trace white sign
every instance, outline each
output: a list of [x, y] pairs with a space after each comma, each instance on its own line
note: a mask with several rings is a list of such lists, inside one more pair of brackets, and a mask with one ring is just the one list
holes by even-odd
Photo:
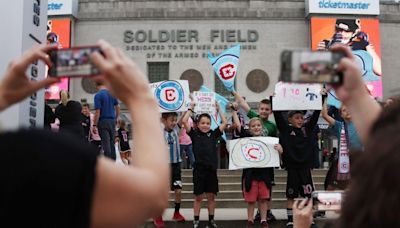
[[274, 137], [251, 137], [247, 138], [243, 138], [229, 141], [229, 170], [233, 170], [250, 168], [280, 167], [280, 162], [279, 153], [274, 149], [274, 145], [279, 143], [279, 139]]
[[193, 93], [193, 99], [196, 105], [195, 104], [194, 112], [197, 113], [201, 114], [202, 113], [207, 113], [211, 115], [212, 116], [214, 115], [216, 110], [215, 107], [215, 93], [213, 92], [201, 92], [197, 91]]
[[321, 84], [304, 84], [288, 83], [278, 82], [275, 86], [275, 95], [272, 100], [272, 107], [274, 111], [299, 110], [322, 110], [322, 97], [320, 93], [321, 89]]
[[48, 14], [49, 16], [60, 15], [72, 15], [76, 17], [77, 16], [78, 8], [78, 1], [76, 0], [48, 0]]
[[306, 15], [313, 14], [342, 14], [363, 15], [380, 15], [380, 7], [379, 0], [306, 0]]
[[[3, 33], [0, 39], [0, 50], [2, 50], [0, 57], [0, 80], [1, 80], [11, 60], [22, 55], [23, 52], [35, 45], [46, 43], [47, 9], [47, 0], [15, 0], [11, 1], [0, 1], [0, 14], [3, 21], [0, 25], [0, 29]], [[30, 97], [0, 113], [1, 129], [8, 129], [27, 128], [42, 127], [44, 118], [44, 89], [31, 95]], [[45, 67], [43, 61], [38, 61], [31, 64], [27, 69], [26, 74], [30, 80], [43, 80], [45, 76]]]
[[159, 109], [161, 113], [170, 112], [182, 112], [187, 111], [190, 103], [190, 99], [189, 94], [190, 94], [188, 82], [187, 80], [172, 80], [168, 81], [164, 81], [150, 84], [150, 87], [154, 95], [157, 100], [159, 105]]

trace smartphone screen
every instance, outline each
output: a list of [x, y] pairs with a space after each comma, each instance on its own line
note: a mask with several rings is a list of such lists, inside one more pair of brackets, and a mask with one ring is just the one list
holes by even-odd
[[324, 83], [337, 84], [341, 83], [342, 77], [335, 71], [342, 56], [340, 54], [331, 52], [323, 52], [319, 51], [315, 52], [307, 51], [285, 51], [282, 55], [281, 59], [282, 63], [281, 80], [289, 82], [312, 83]]
[[315, 191], [317, 192], [313, 192], [312, 196], [313, 202], [313, 207], [315, 210], [324, 211], [340, 211], [341, 209], [342, 199], [343, 195], [343, 191]]
[[54, 50], [49, 53], [51, 60], [53, 64], [49, 71], [49, 76], [56, 77], [81, 77], [98, 75], [100, 72], [96, 67], [91, 61], [90, 57], [91, 53], [96, 51], [101, 52], [99, 46], [90, 46], [86, 47], [75, 47], [63, 49]]

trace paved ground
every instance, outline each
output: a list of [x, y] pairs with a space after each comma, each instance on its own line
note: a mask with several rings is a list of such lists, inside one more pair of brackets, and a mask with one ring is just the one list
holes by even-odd
[[[216, 209], [215, 218], [219, 228], [246, 228], [246, 224], [247, 218], [246, 213], [246, 209]], [[165, 228], [192, 228], [193, 213], [191, 209], [182, 209], [181, 213], [186, 217], [187, 221], [182, 223], [171, 221], [173, 209], [167, 209], [164, 214], [163, 217], [165, 221]], [[278, 220], [269, 224], [269, 228], [286, 228], [286, 209], [277, 209], [273, 211]], [[332, 212], [328, 212], [325, 218], [319, 218], [315, 220], [318, 228], [326, 228], [334, 219], [338, 216]], [[207, 225], [208, 216], [206, 208], [201, 211], [200, 221], [200, 228], [205, 228]], [[151, 219], [147, 222], [138, 228], [155, 228]], [[260, 224], [256, 224], [254, 228], [258, 228]]]
[[[226, 220], [230, 221], [239, 220], [247, 220], [247, 209], [245, 208], [235, 209], [217, 208], [215, 212], [215, 220], [220, 221]], [[273, 213], [278, 220], [287, 220], [286, 209], [272, 209]], [[193, 221], [193, 209], [181, 209], [180, 211], [183, 216], [189, 221]], [[172, 215], [175, 209], [167, 209], [164, 213], [163, 217], [165, 221], [171, 221]], [[202, 208], [200, 215], [200, 220], [204, 220], [204, 221], [208, 220], [208, 213], [206, 208]], [[339, 216], [333, 212], [327, 212], [326, 217], [328, 219], [334, 219]]]

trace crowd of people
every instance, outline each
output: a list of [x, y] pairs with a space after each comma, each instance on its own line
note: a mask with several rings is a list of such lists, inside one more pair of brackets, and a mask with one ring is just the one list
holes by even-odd
[[118, 100], [113, 97], [103, 85], [98, 84], [99, 91], [94, 98], [94, 107], [95, 113], [91, 112], [89, 104], [71, 100], [68, 91], [60, 90], [60, 102], [54, 109], [45, 103], [44, 122], [44, 128], [57, 132], [66, 132], [94, 146], [97, 150], [99, 155], [101, 154], [114, 160], [117, 158], [116, 151], [119, 151], [121, 160], [124, 164], [128, 165], [131, 160], [130, 132], [126, 127], [126, 121], [118, 117], [120, 112]]
[[[99, 41], [103, 54], [93, 53], [90, 57], [102, 74], [93, 78], [100, 90], [94, 98], [95, 113], [91, 113], [89, 105], [70, 100], [67, 92], [62, 90], [60, 104], [53, 110], [46, 106], [45, 128], [49, 128], [49, 123], [59, 120], [59, 133], [35, 129], [0, 133], [0, 146], [4, 152], [0, 167], [2, 187], [0, 191], [1, 198], [0, 213], [2, 218], [0, 224], [13, 224], [18, 227], [33, 226], [100, 227], [133, 227], [152, 217], [157, 228], [165, 226], [162, 215], [168, 204], [169, 190], [174, 191], [175, 209], [172, 219], [179, 222], [187, 220], [180, 212], [182, 189], [181, 164], [183, 150], [188, 155], [188, 167], [193, 168], [194, 219], [193, 227], [198, 228], [202, 201], [206, 197], [208, 212], [208, 228], [216, 228], [215, 213], [217, 194], [219, 190], [217, 171], [218, 165], [217, 142], [227, 127], [226, 117], [221, 113], [221, 122], [217, 128], [211, 129], [212, 117], [206, 113], [194, 113], [195, 103], [178, 118], [178, 113], [159, 113], [157, 102], [150, 91], [148, 79], [123, 52], [104, 41]], [[333, 129], [338, 139], [337, 151], [327, 176], [326, 190], [345, 190], [346, 192], [339, 219], [333, 227], [383, 227], [400, 225], [395, 208], [400, 201], [400, 195], [396, 183], [400, 178], [396, 171], [400, 161], [397, 145], [400, 106], [396, 98], [390, 98], [382, 106], [369, 96], [353, 55], [348, 47], [337, 45], [331, 49], [345, 54], [337, 69], [344, 74], [343, 84], [334, 88], [337, 96], [343, 103], [336, 116], [330, 115], [325, 102], [321, 111], [313, 111], [307, 119], [304, 111], [293, 110], [286, 113], [274, 110], [269, 99], [260, 101], [257, 111], [253, 110], [238, 92], [232, 92], [236, 101], [230, 105], [233, 116], [233, 127], [236, 138], [270, 136], [279, 138], [279, 143], [273, 146], [280, 155], [282, 167], [287, 170], [286, 196], [287, 200], [287, 227], [305, 228], [314, 227], [312, 203], [309, 199], [315, 189], [310, 171], [315, 165], [315, 130], [320, 113]], [[31, 48], [19, 58], [11, 62], [0, 84], [0, 112], [35, 92], [59, 80], [54, 78], [47, 78], [41, 81], [30, 81], [24, 73], [32, 62], [40, 60], [51, 66], [47, 53], [57, 47], [52, 45]], [[244, 200], [247, 204], [247, 227], [254, 227], [258, 216], [261, 228], [269, 227], [268, 221], [275, 219], [271, 209], [272, 188], [274, 184], [274, 168], [248, 168], [242, 170], [242, 188]], [[132, 120], [132, 129], [127, 129], [126, 123], [118, 118], [120, 112], [117, 98], [126, 105]], [[115, 165], [115, 143], [117, 137], [124, 166]], [[131, 160], [129, 142], [131, 132], [133, 136], [134, 152]], [[240, 109], [248, 116], [250, 122], [246, 123], [238, 113]], [[254, 215], [256, 201], [258, 205], [259, 216]], [[268, 119], [272, 113], [275, 118], [275, 123]], [[299, 197], [309, 198], [301, 201], [294, 201]], [[216, 102], [217, 113], [221, 110]], [[26, 218], [20, 219], [22, 213]]]

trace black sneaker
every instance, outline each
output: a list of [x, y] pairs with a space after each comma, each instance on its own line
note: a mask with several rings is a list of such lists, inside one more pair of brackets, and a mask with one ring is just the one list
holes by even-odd
[[200, 226], [200, 221], [199, 220], [195, 220], [194, 222], [193, 220], [193, 228], [199, 228]]
[[260, 212], [258, 209], [257, 212], [254, 218], [254, 221], [255, 223], [258, 222], [256, 223], [261, 222], [261, 217]]
[[207, 224], [206, 228], [217, 228], [217, 224], [216, 224], [215, 220], [210, 220], [209, 222], [208, 220], [208, 226]]
[[269, 226], [267, 222], [268, 221], [262, 221], [260, 225], [261, 225], [261, 228], [269, 228]]
[[272, 211], [269, 211], [267, 214], [267, 221], [271, 221], [272, 222], [276, 221], [276, 217], [273, 215]]

